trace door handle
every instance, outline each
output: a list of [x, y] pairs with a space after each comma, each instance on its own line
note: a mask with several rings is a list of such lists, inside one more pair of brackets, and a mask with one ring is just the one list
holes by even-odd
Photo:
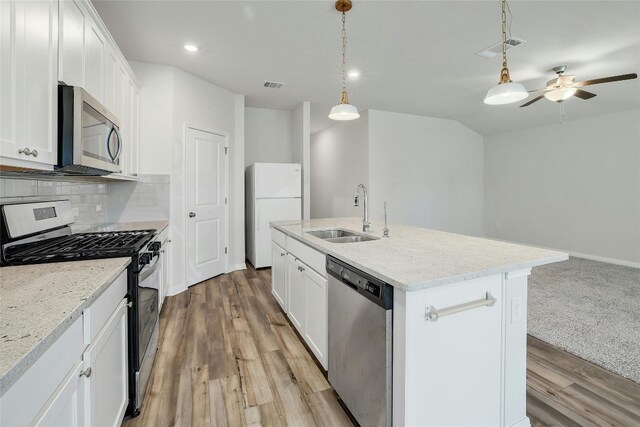
[[195, 217], [197, 215], [193, 212], [189, 212], [188, 216], [191, 218]]

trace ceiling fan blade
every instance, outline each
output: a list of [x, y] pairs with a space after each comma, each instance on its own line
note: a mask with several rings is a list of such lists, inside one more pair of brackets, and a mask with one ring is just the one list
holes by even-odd
[[634, 79], [638, 77], [636, 73], [632, 73], [628, 74], [621, 75], [602, 78], [577, 82], [573, 84], [574, 87], [578, 87], [611, 82]]
[[584, 100], [587, 100], [596, 96], [598, 96], [595, 94], [587, 91], [581, 90], [577, 90], [573, 95]]
[[526, 103], [521, 105], [520, 108], [528, 106], [541, 99], [544, 98], [544, 94], [543, 94], [531, 100]]

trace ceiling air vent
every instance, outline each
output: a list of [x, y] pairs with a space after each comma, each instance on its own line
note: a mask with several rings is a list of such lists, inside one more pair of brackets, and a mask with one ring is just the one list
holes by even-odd
[[264, 87], [269, 88], [273, 88], [278, 89], [282, 87], [286, 83], [270, 81], [265, 81], [264, 83]]
[[[492, 58], [502, 53], [502, 42], [498, 42], [476, 53], [477, 56], [488, 58]], [[519, 46], [527, 41], [516, 37], [511, 37], [506, 40], [506, 46], [507, 50], [513, 47]]]

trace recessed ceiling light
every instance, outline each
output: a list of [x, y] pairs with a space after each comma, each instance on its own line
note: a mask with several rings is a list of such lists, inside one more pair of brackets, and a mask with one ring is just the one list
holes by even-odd
[[348, 72], [348, 76], [353, 78], [358, 77], [360, 76], [360, 72], [357, 70], [352, 70]]
[[191, 44], [185, 44], [184, 47], [187, 51], [191, 52], [195, 52], [199, 50], [198, 46]]

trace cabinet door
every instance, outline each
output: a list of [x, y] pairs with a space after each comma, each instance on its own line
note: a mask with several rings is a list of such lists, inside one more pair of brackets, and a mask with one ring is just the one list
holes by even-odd
[[307, 343], [324, 368], [327, 369], [328, 329], [327, 300], [328, 302], [327, 287], [327, 280], [307, 266], [303, 264], [305, 296], [305, 327], [304, 338]]
[[122, 174], [128, 176], [131, 174], [130, 162], [130, 152], [129, 147], [131, 143], [131, 133], [132, 100], [131, 96], [132, 92], [132, 83], [128, 74], [125, 72], [122, 76], [123, 79], [122, 84], [122, 113], [120, 133], [121, 135], [123, 147], [120, 164], [122, 168]]
[[304, 275], [301, 264], [295, 257], [289, 253], [286, 270], [286, 280], [288, 303], [288, 315], [291, 321], [301, 334], [304, 334], [305, 316], [305, 296]]
[[84, 88], [95, 98], [102, 103], [104, 103], [105, 95], [105, 83], [106, 59], [107, 49], [104, 37], [100, 30], [91, 19], [86, 18], [84, 49], [85, 60], [84, 62], [85, 84]]
[[129, 147], [129, 171], [131, 176], [137, 177], [139, 174], [139, 92], [131, 80], [130, 82], [131, 98], [131, 120], [130, 125], [131, 131]]
[[45, 0], [41, 1], [0, 1], [1, 51], [0, 74], [0, 155], [25, 161], [51, 165], [56, 162], [57, 144], [57, 89], [58, 15], [57, 0]]
[[58, 80], [68, 85], [84, 87], [84, 76], [85, 56], [84, 52], [85, 44], [86, 13], [84, 7], [81, 2], [73, 0], [61, 0], [59, 4], [59, 51]]
[[284, 311], [287, 312], [286, 278], [286, 268], [287, 264], [286, 257], [286, 251], [276, 243], [272, 241], [272, 293]]
[[69, 374], [48, 402], [36, 417], [32, 425], [40, 427], [54, 427], [58, 426], [77, 427], [85, 425], [83, 412], [85, 404], [84, 399], [84, 395], [85, 377], [80, 375], [84, 368], [84, 364], [81, 360]]
[[119, 426], [122, 421], [128, 403], [127, 358], [127, 300], [123, 299], [96, 338], [84, 353], [83, 358], [86, 367], [91, 369], [86, 390], [85, 407], [86, 425], [95, 426]]
[[109, 52], [106, 59], [106, 69], [105, 74], [106, 82], [105, 86], [106, 88], [106, 93], [104, 102], [104, 106], [120, 120], [122, 118], [116, 115], [117, 101], [121, 99], [118, 95], [118, 89], [123, 90], [117, 86], [120, 82], [119, 75], [119, 63], [115, 52], [112, 48], [108, 48]]

